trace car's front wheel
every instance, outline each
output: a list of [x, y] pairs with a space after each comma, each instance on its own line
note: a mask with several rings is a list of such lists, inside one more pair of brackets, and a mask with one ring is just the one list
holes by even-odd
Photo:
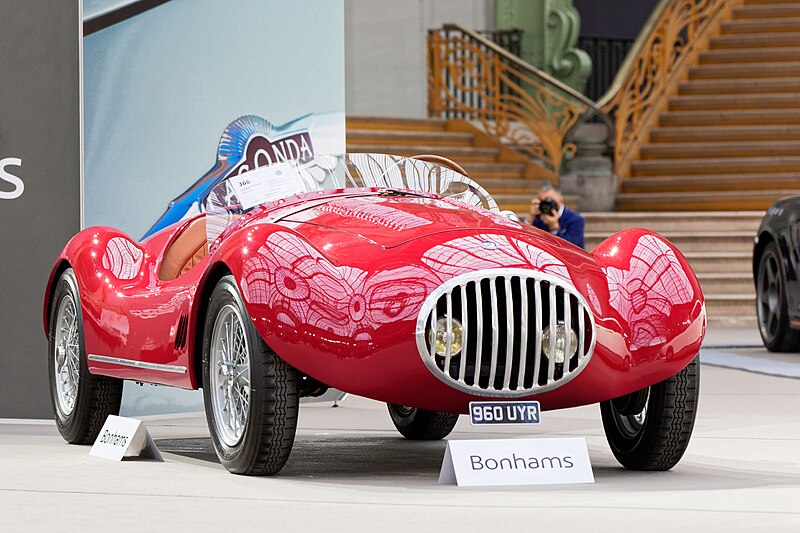
[[412, 440], [439, 440], [450, 434], [458, 420], [458, 414], [428, 410], [392, 404], [387, 404], [391, 418], [397, 430], [406, 438]]
[[57, 283], [51, 306], [48, 345], [48, 362], [50, 391], [56, 425], [63, 438], [71, 444], [89, 444], [95, 441], [108, 415], [119, 413], [123, 384], [121, 380], [90, 374], [88, 370], [79, 290], [73, 269], [66, 269]]
[[250, 475], [271, 475], [280, 471], [288, 459], [294, 442], [299, 404], [296, 372], [267, 346], [252, 324], [232, 276], [224, 276], [212, 292], [204, 328], [203, 359], [203, 386], [206, 415], [213, 444], [221, 463], [232, 473]]
[[693, 430], [698, 404], [699, 380], [699, 364], [696, 357], [689, 365], [672, 377], [645, 389], [601, 404], [602, 421], [608, 442], [617, 460], [626, 468], [633, 470], [668, 470], [677, 464], [686, 450]]
[[790, 330], [785, 278], [783, 272], [781, 256], [778, 247], [774, 242], [770, 242], [765, 247], [760, 258], [756, 275], [756, 296], [757, 316], [760, 333], [765, 346], [769, 350], [775, 352], [787, 352], [800, 350], [800, 332]]

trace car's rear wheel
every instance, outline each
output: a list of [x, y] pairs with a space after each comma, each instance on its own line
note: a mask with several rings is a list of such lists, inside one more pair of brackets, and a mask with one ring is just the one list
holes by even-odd
[[409, 440], [439, 440], [450, 434], [457, 422], [459, 415], [451, 413], [434, 411], [392, 404], [387, 404], [392, 421], [399, 432]]
[[757, 316], [760, 333], [765, 346], [768, 350], [776, 352], [800, 351], [800, 332], [791, 330], [789, 322], [785, 277], [783, 272], [781, 256], [777, 246], [774, 242], [770, 242], [765, 247], [759, 260], [756, 278], [756, 296]]
[[699, 365], [696, 357], [689, 365], [675, 375], [646, 389], [601, 404], [602, 420], [608, 442], [617, 460], [626, 468], [633, 470], [668, 470], [678, 463], [688, 446], [694, 425], [698, 403], [699, 381]]
[[298, 410], [297, 378], [295, 370], [275, 354], [265, 343], [252, 324], [232, 276], [222, 278], [213, 291], [205, 321], [203, 349], [203, 384], [206, 415], [214, 447], [222, 464], [233, 473], [249, 475], [272, 475], [281, 470], [289, 457], [295, 436]]
[[59, 279], [51, 306], [49, 330], [48, 361], [50, 391], [56, 425], [63, 438], [71, 444], [90, 444], [96, 439], [109, 414], [119, 414], [123, 381], [105, 376], [96, 376], [89, 373], [86, 355], [80, 297], [74, 271], [68, 268]]

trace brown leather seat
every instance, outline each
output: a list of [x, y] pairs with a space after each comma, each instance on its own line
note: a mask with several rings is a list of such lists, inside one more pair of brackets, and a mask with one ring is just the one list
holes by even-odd
[[159, 277], [164, 281], [170, 281], [186, 273], [195, 265], [207, 255], [208, 251], [205, 216], [201, 216], [190, 223], [172, 243], [166, 251], [159, 272]]

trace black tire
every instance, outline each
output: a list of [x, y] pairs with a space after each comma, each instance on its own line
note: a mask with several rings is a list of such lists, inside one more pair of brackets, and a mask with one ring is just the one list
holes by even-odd
[[[65, 271], [57, 282], [51, 306], [48, 345], [48, 369], [51, 398], [56, 425], [63, 438], [70, 444], [90, 444], [95, 441], [109, 414], [118, 415], [120, 407], [123, 381], [118, 379], [89, 374], [87, 362], [79, 291], [74, 272], [71, 268]], [[79, 378], [73, 382], [77, 392], [69, 409], [59, 397], [58, 388], [65, 378], [64, 371]], [[59, 314], [62, 304], [68, 306], [70, 301], [75, 312], [71, 321]], [[67, 337], [61, 338], [66, 323], [72, 324], [73, 332], [72, 347], [69, 347], [70, 341]], [[71, 368], [64, 354], [69, 352], [73, 354]], [[77, 339], [77, 353], [73, 351]], [[77, 361], [73, 358], [77, 355]]]
[[790, 326], [786, 288], [786, 280], [781, 255], [775, 242], [771, 242], [766, 245], [760, 257], [756, 274], [756, 305], [758, 326], [765, 347], [771, 352], [794, 352], [800, 350], [800, 332], [792, 330]]
[[[280, 471], [288, 460], [295, 437], [299, 404], [297, 379], [295, 370], [275, 354], [265, 343], [252, 324], [232, 276], [225, 276], [219, 282], [212, 293], [205, 321], [202, 358], [204, 399], [207, 422], [216, 452], [222, 464], [233, 473], [247, 475], [273, 475]], [[212, 394], [212, 377], [210, 371], [212, 335], [217, 320], [235, 308], [241, 318], [249, 364], [249, 401], [246, 420], [238, 442], [225, 443], [225, 432], [230, 430], [218, 426]]]
[[699, 364], [696, 357], [689, 365], [672, 377], [648, 388], [617, 399], [601, 403], [602, 420], [606, 436], [612, 451], [617, 459], [625, 468], [633, 470], [656, 471], [669, 470], [679, 462], [689, 443], [697, 414], [699, 386]]
[[422, 409], [391, 404], [387, 404], [392, 421], [399, 432], [406, 438], [412, 440], [438, 440], [444, 438], [451, 433], [458, 420], [459, 414], [426, 410]]

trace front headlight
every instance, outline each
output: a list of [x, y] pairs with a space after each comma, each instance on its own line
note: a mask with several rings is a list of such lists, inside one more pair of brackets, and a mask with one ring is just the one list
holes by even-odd
[[451, 329], [449, 335], [447, 330], [448, 326], [448, 321], [447, 317], [441, 317], [436, 321], [435, 339], [433, 329], [429, 333], [429, 342], [436, 354], [440, 356], [446, 356], [448, 343], [450, 346], [451, 357], [459, 355], [462, 348], [462, 325], [457, 319], [451, 319]]
[[[565, 352], [567, 337], [567, 329], [563, 323], [558, 323], [555, 328], [554, 359], [556, 363], [564, 363], [565, 359]], [[542, 348], [545, 356], [550, 358], [551, 330], [549, 326], [544, 328], [542, 339]], [[576, 333], [570, 329], [569, 334], [570, 353], [568, 358], [570, 358], [576, 353], [578, 346], [578, 341]]]

